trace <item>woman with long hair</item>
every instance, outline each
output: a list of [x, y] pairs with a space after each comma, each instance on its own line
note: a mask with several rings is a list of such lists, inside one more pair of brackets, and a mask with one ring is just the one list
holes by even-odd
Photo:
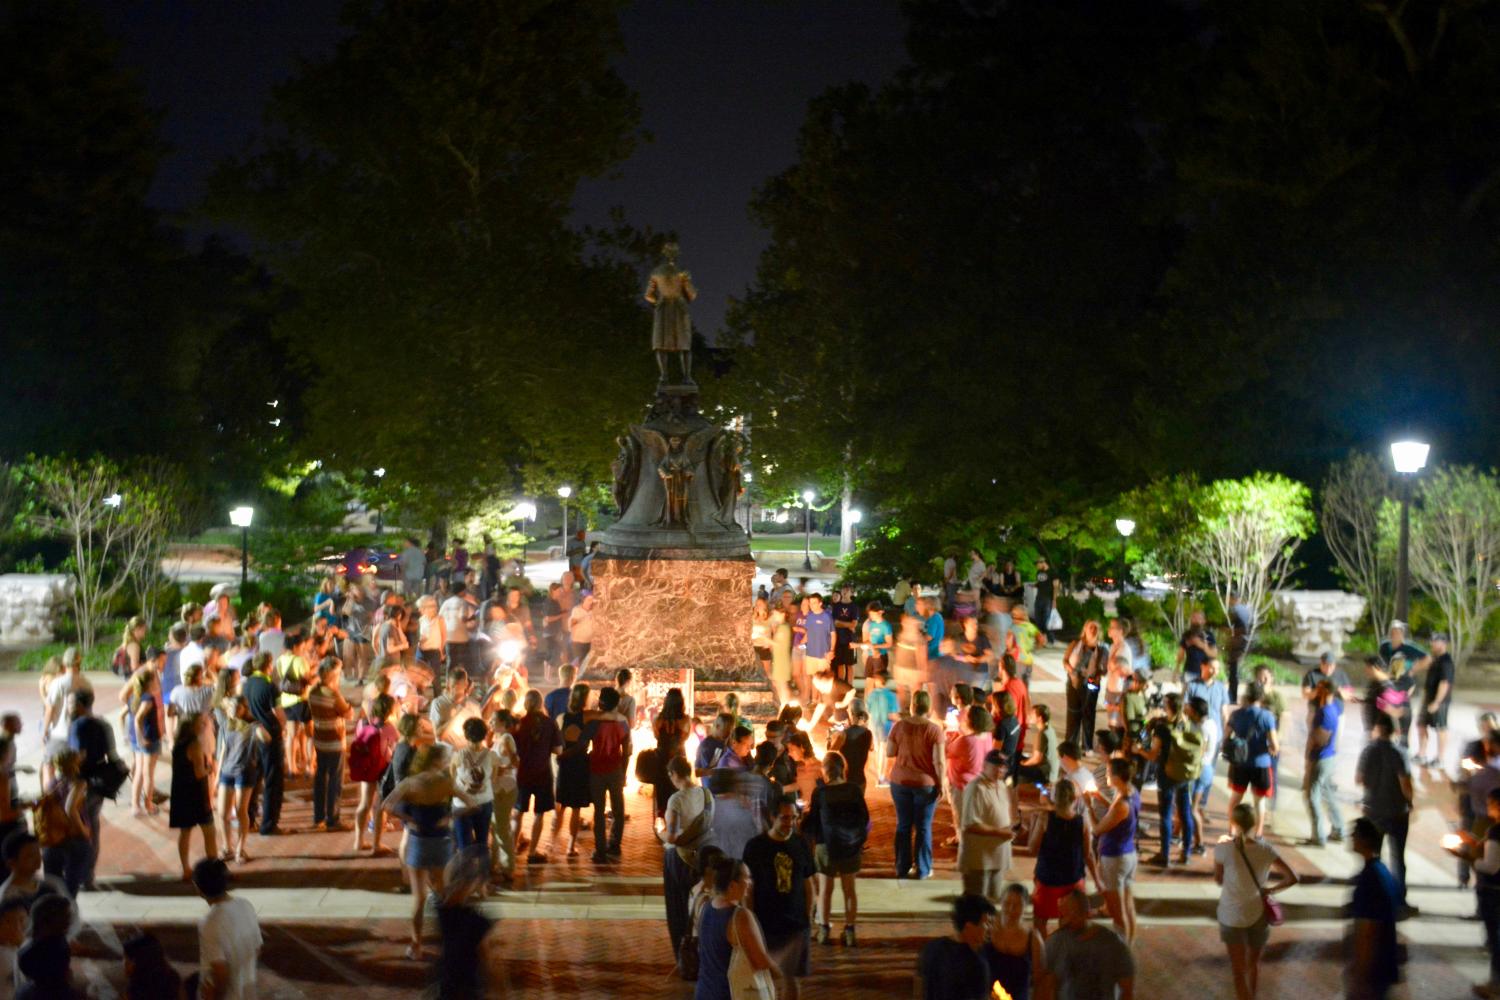
[[794, 609], [789, 609], [786, 600], [781, 605], [771, 610], [768, 617], [771, 633], [771, 657], [770, 680], [780, 705], [786, 705], [791, 699], [793, 625], [796, 617]]
[[1100, 642], [1100, 627], [1098, 621], [1090, 620], [1084, 623], [1079, 635], [1067, 648], [1064, 655], [1064, 665], [1066, 672], [1066, 719], [1064, 740], [1082, 747], [1092, 747], [1094, 722], [1100, 685], [1107, 666], [1106, 653]]
[[557, 765], [556, 802], [562, 814], [571, 810], [567, 857], [578, 857], [577, 838], [582, 825], [582, 809], [593, 805], [589, 781], [588, 738], [584, 713], [587, 707], [590, 690], [588, 684], [577, 684], [570, 691], [567, 709], [558, 723], [561, 731], [563, 742]]
[[[1133, 885], [1138, 863], [1138, 846], [1136, 841], [1141, 803], [1139, 791], [1134, 787], [1134, 763], [1126, 758], [1115, 757], [1107, 759], [1108, 785], [1113, 792], [1113, 799], [1103, 811], [1093, 816], [1099, 857], [1098, 866], [1106, 907], [1116, 928], [1128, 944], [1133, 944], [1136, 932], [1136, 912], [1133, 894]], [[1097, 791], [1088, 796], [1095, 801], [1089, 803], [1091, 810], [1103, 804]]]
[[221, 723], [219, 727], [218, 772], [218, 808], [224, 843], [223, 859], [243, 863], [251, 860], [244, 850], [250, 829], [249, 804], [257, 782], [257, 745], [271, 742], [271, 734], [252, 718], [243, 700], [237, 695], [230, 695], [220, 701]]
[[1231, 837], [1216, 846], [1214, 853], [1214, 879], [1222, 888], [1217, 909], [1220, 937], [1228, 951], [1232, 969], [1236, 1000], [1252, 1000], [1258, 989], [1259, 962], [1269, 936], [1269, 926], [1261, 893], [1276, 894], [1297, 884], [1299, 878], [1265, 841], [1253, 836], [1258, 820], [1252, 805], [1242, 802], [1231, 812]]
[[659, 819], [664, 818], [671, 798], [678, 786], [671, 778], [667, 767], [670, 761], [685, 753], [685, 743], [692, 731], [692, 720], [687, 713], [682, 689], [674, 687], [668, 690], [664, 697], [662, 706], [653, 723], [653, 731], [656, 741], [656, 773], [652, 775], [655, 815]]
[[1131, 642], [1133, 626], [1129, 619], [1116, 617], [1108, 625], [1109, 646], [1103, 688], [1107, 729], [1124, 731], [1123, 698], [1134, 672], [1134, 657]]
[[[372, 670], [377, 673], [383, 672], [387, 667], [398, 668], [404, 666], [409, 645], [405, 631], [407, 610], [403, 605], [387, 606], [385, 618], [375, 629], [372, 645], [373, 655]], [[362, 674], [358, 680], [363, 684], [366, 678]]]
[[786, 753], [795, 766], [794, 788], [800, 809], [805, 809], [812, 798], [815, 789], [825, 779], [822, 765], [816, 756], [816, 752], [806, 731], [797, 728], [791, 732], [786, 741]]
[[1034, 927], [1026, 924], [1023, 918], [1026, 901], [1026, 889], [1019, 883], [1010, 883], [1002, 893], [990, 938], [981, 949], [989, 967], [992, 983], [998, 984], [1014, 1000], [1030, 1000], [1035, 971], [1043, 967], [1043, 940]]
[[125, 625], [120, 645], [115, 651], [112, 661], [112, 670], [118, 677], [129, 678], [139, 667], [142, 660], [143, 644], [147, 634], [147, 622], [140, 616], [133, 616]]
[[448, 744], [437, 743], [420, 748], [413, 759], [411, 774], [397, 784], [381, 804], [381, 810], [400, 817], [406, 828], [407, 836], [403, 859], [408, 875], [412, 898], [411, 941], [405, 956], [412, 961], [421, 960], [423, 952], [423, 919], [429, 888], [440, 895], [444, 886], [445, 869], [454, 852], [454, 841], [451, 828], [455, 813], [454, 801], [462, 804], [461, 815], [475, 807], [475, 802], [469, 794], [457, 785], [447, 766], [450, 754]]
[[1042, 813], [1041, 821], [1032, 828], [1030, 846], [1037, 856], [1033, 902], [1033, 916], [1041, 937], [1047, 937], [1049, 920], [1059, 917], [1059, 902], [1073, 890], [1083, 888], [1086, 871], [1092, 874], [1097, 885], [1099, 881], [1089, 813], [1079, 808], [1077, 787], [1068, 777], [1062, 777], [1053, 785], [1051, 806]]
[[960, 814], [963, 789], [982, 772], [985, 757], [994, 746], [994, 722], [989, 713], [979, 705], [968, 705], [959, 710], [959, 731], [955, 734], [948, 734], [945, 748], [947, 784], [947, 799], [955, 834], [945, 842], [944, 846], [957, 846], [959, 839], [957, 831], [961, 830]]
[[911, 713], [894, 724], [889, 735], [887, 752], [892, 761], [889, 778], [891, 792], [897, 815], [895, 853], [897, 878], [908, 878], [913, 871], [919, 880], [932, 877], [931, 825], [934, 811], [943, 789], [945, 766], [943, 729], [929, 718], [931, 703], [928, 691], [917, 690], [911, 700]]
[[131, 745], [135, 758], [135, 767], [132, 774], [132, 815], [154, 815], [158, 811], [155, 799], [155, 772], [161, 749], [162, 734], [165, 727], [163, 709], [161, 703], [159, 678], [154, 669], [145, 668], [136, 675], [136, 691], [129, 709], [133, 727], [129, 729]]
[[770, 681], [772, 675], [772, 660], [773, 630], [769, 602], [764, 598], [757, 598], [753, 604], [751, 623], [751, 639], [752, 647], [758, 663]]
[[169, 828], [178, 831], [178, 852], [184, 881], [192, 881], [192, 867], [189, 862], [190, 840], [194, 827], [201, 832], [206, 858], [218, 857], [209, 780], [212, 768], [211, 738], [208, 731], [209, 716], [205, 713], [185, 715], [180, 719], [174, 737], [171, 789], [169, 804]]

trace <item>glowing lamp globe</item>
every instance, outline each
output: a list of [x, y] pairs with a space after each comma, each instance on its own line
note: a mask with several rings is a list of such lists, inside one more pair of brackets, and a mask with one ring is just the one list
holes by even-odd
[[1402, 474], [1416, 474], [1426, 465], [1430, 447], [1427, 443], [1410, 440], [1392, 442], [1390, 447], [1395, 470]]
[[1116, 520], [1115, 525], [1121, 535], [1127, 537], [1131, 536], [1137, 524], [1132, 520], [1127, 518], [1120, 518]]

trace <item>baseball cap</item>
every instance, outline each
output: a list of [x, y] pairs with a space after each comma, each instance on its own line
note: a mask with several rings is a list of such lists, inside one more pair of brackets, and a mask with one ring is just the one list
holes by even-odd
[[1430, 641], [1436, 641], [1449, 642], [1450, 640], [1449, 633], [1440, 631], [1438, 632], [1434, 632], [1430, 637]]

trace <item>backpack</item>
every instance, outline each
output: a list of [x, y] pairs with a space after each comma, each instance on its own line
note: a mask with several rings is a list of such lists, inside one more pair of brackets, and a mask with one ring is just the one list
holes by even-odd
[[349, 766], [351, 778], [357, 781], [368, 782], [378, 781], [386, 767], [381, 736], [381, 729], [365, 719], [359, 723], [349, 751]]
[[456, 775], [457, 786], [470, 795], [477, 796], [482, 792], [486, 784], [485, 764], [487, 763], [487, 754], [484, 750], [476, 753], [468, 748], [460, 752]]
[[112, 672], [122, 678], [129, 678], [132, 672], [128, 649], [123, 645], [115, 651], [111, 665]]
[[1178, 783], [1197, 780], [1202, 770], [1204, 750], [1204, 738], [1201, 731], [1185, 726], [1173, 728], [1171, 732], [1171, 743], [1165, 770], [1166, 776], [1172, 781]]
[[1225, 736], [1221, 749], [1221, 754], [1232, 766], [1246, 766], [1250, 761], [1250, 748], [1247, 740], [1230, 730]]

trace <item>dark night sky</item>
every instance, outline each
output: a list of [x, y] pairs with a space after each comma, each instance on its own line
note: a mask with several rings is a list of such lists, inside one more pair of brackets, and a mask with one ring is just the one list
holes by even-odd
[[[686, 263], [703, 291], [694, 318], [706, 332], [719, 328], [728, 296], [739, 294], [751, 280], [765, 234], [748, 218], [747, 203], [756, 186], [794, 161], [796, 135], [808, 100], [830, 86], [854, 79], [878, 84], [903, 62], [903, 23], [894, 0], [655, 0], [633, 4], [622, 16], [627, 51], [620, 61], [620, 72], [640, 96], [645, 128], [655, 139], [637, 150], [615, 178], [587, 183], [576, 199], [578, 222], [603, 222], [611, 205], [620, 205], [631, 223], [678, 230]], [[270, 87], [293, 72], [299, 60], [329, 52], [339, 36], [337, 0], [96, 0], [107, 24], [122, 44], [121, 59], [140, 74], [150, 102], [164, 111], [163, 136], [171, 148], [150, 197], [164, 210], [188, 210], [201, 194], [203, 181], [216, 160], [243, 147], [255, 131]]]

